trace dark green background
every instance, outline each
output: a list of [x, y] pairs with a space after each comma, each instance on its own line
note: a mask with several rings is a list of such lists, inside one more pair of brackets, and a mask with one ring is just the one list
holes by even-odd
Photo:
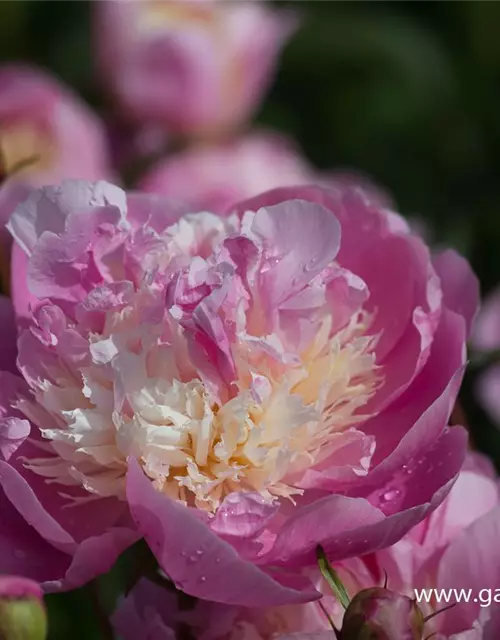
[[[428, 225], [430, 236], [438, 244], [452, 244], [469, 257], [486, 292], [500, 280], [500, 3], [490, 2], [307, 2], [277, 3], [282, 8], [288, 3], [303, 13], [304, 25], [284, 54], [279, 76], [257, 120], [293, 135], [309, 158], [321, 168], [352, 168], [366, 172], [393, 194], [403, 214], [419, 217]], [[104, 104], [93, 71], [90, 24], [91, 1], [0, 1], [0, 58], [6, 61], [27, 60], [48, 67], [69, 83], [96, 108]], [[51, 638], [98, 638], [89, 587], [79, 592], [50, 598]], [[472, 391], [477, 369], [471, 368], [461, 393], [476, 444], [500, 464], [500, 434], [475, 404]], [[112, 606], [116, 579], [111, 575], [100, 586], [108, 606]]]

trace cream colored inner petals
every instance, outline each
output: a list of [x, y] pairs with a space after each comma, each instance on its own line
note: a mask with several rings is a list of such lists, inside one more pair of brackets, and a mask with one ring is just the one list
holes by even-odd
[[[92, 496], [123, 496], [128, 455], [137, 458], [157, 489], [187, 504], [213, 512], [228, 493], [240, 490], [257, 491], [268, 501], [280, 497], [292, 498], [302, 492], [296, 481], [303, 472], [331, 455], [342, 443], [343, 434], [365, 417], [362, 409], [381, 382], [374, 355], [375, 338], [366, 336], [370, 318], [361, 312], [354, 315], [348, 325], [334, 336], [330, 335], [331, 319], [326, 316], [313, 342], [294, 365], [279, 365], [264, 351], [255, 352], [255, 342], [243, 335], [233, 345], [233, 357], [238, 363], [238, 379], [234, 395], [221, 405], [209, 392], [190, 364], [183, 330], [172, 320], [146, 327], [141, 321], [142, 297], [137, 294], [135, 300], [125, 311], [109, 313], [104, 334], [91, 336], [92, 364], [70, 374], [65, 364], [35, 389], [35, 402], [25, 402], [20, 407], [36, 424], [50, 426], [41, 430], [57, 456], [29, 460], [28, 467], [53, 482], [84, 487]], [[275, 335], [271, 341], [275, 347], [280, 342]]]
[[39, 172], [49, 169], [53, 161], [54, 149], [49, 138], [32, 123], [22, 123], [0, 127], [0, 164], [1, 174], [6, 175]]

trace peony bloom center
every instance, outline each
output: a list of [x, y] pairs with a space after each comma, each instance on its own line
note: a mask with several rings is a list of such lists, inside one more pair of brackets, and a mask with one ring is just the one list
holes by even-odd
[[[300, 276], [289, 277], [293, 255], [270, 256], [259, 233], [264, 233], [267, 210], [245, 215], [238, 235], [238, 221], [231, 216], [226, 222], [208, 214], [189, 215], [163, 232], [160, 251], [148, 241], [149, 252], [142, 257], [146, 269], [141, 276], [135, 263], [136, 281], [117, 281], [95, 287], [70, 318], [57, 304], [43, 303], [34, 314], [34, 324], [20, 339], [20, 353], [43, 353], [33, 369], [22, 367], [34, 395], [19, 401], [18, 406], [51, 444], [51, 454], [27, 461], [25, 465], [51, 482], [82, 486], [93, 496], [124, 496], [128, 457], [137, 458], [156, 488], [175, 499], [213, 513], [228, 494], [240, 490], [258, 492], [268, 502], [280, 497], [292, 499], [314, 483], [314, 470], [366, 475], [375, 446], [374, 439], [356, 430], [356, 425], [370, 414], [369, 402], [383, 380], [374, 355], [378, 337], [370, 334], [373, 317], [362, 308], [367, 293], [361, 281], [335, 264], [335, 243], [325, 240], [329, 252], [322, 265], [315, 256], [300, 268]], [[257, 267], [242, 268], [242, 255], [250, 256], [252, 246], [261, 253]], [[269, 296], [273, 285], [285, 286], [285, 273], [289, 292]]]

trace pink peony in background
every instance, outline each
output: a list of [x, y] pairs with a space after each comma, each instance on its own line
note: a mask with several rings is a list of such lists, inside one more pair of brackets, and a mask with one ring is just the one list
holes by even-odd
[[452, 251], [433, 258], [420, 238], [413, 236], [403, 220], [358, 187], [344, 185], [329, 189], [306, 187], [276, 190], [241, 204], [224, 217], [208, 213], [189, 213], [157, 195], [129, 194], [107, 183], [70, 182], [35, 192], [13, 214], [8, 228], [29, 259], [28, 277], [33, 313], [18, 341], [18, 377], [6, 374], [2, 388], [4, 459], [0, 464], [0, 483], [7, 498], [44, 541], [74, 558], [66, 576], [61, 575], [56, 585], [73, 586], [108, 568], [124, 547], [143, 535], [165, 573], [187, 594], [224, 603], [253, 606], [291, 604], [320, 597], [303, 571], [315, 565], [315, 549], [320, 543], [334, 562], [392, 545], [441, 503], [453, 484], [465, 455], [466, 435], [462, 427], [446, 427], [464, 369], [466, 336], [477, 305], [477, 283], [466, 262]]
[[139, 188], [147, 192], [154, 193], [185, 203], [194, 211], [209, 211], [222, 215], [238, 202], [275, 188], [281, 187], [314, 184], [337, 188], [358, 187], [383, 207], [392, 208], [391, 198], [361, 174], [335, 172], [321, 173], [309, 164], [288, 138], [271, 132], [255, 132], [244, 137], [216, 145], [199, 145], [168, 157], [157, 164], [139, 181]]
[[211, 136], [229, 131], [245, 123], [257, 109], [272, 79], [280, 51], [294, 30], [296, 23], [295, 17], [284, 11], [275, 11], [262, 2], [229, 2], [213, 0], [171, 1], [137, 0], [127, 1], [107, 0], [95, 3], [96, 43], [100, 72], [106, 87], [111, 89], [120, 107], [135, 121], [165, 125], [170, 131], [181, 134]]
[[[53, 184], [65, 179], [78, 179], [95, 180], [111, 177], [112, 171], [109, 162], [106, 138], [100, 120], [72, 91], [50, 75], [36, 68], [20, 65], [6, 65], [0, 67], [0, 177], [4, 180], [8, 178], [0, 187], [0, 229], [4, 226], [17, 205], [25, 199], [32, 189], [48, 184]], [[26, 288], [25, 282], [26, 258], [16, 251], [13, 260], [13, 296], [22, 296]], [[1, 269], [4, 283], [8, 288], [10, 243], [9, 235], [0, 231], [0, 251]]]
[[48, 74], [36, 68], [20, 65], [4, 65], [0, 69], [0, 163], [3, 175], [8, 174], [28, 160], [34, 160], [14, 174], [17, 181], [36, 187], [70, 178], [96, 180], [110, 175], [105, 137], [98, 117], [69, 89]]
[[218, 145], [207, 145], [190, 148], [180, 153], [172, 155], [161, 161], [140, 180], [139, 188], [144, 191], [161, 195], [184, 202], [191, 206], [193, 211], [200, 211], [204, 210], [222, 214], [232, 205], [241, 200], [258, 194], [273, 188], [313, 183], [317, 177], [313, 169], [286, 138], [272, 133], [255, 133], [246, 137]]
[[[500, 290], [495, 289], [486, 299], [482, 306], [474, 326], [472, 337], [472, 345], [479, 353], [494, 353], [500, 349]], [[479, 398], [485, 408], [496, 423], [500, 424], [500, 365], [494, 363], [479, 377], [477, 389]]]

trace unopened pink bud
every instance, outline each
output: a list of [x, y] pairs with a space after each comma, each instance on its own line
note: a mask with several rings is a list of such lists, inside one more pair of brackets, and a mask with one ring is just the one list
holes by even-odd
[[360, 591], [353, 599], [346, 610], [341, 631], [341, 640], [421, 640], [423, 636], [424, 618], [416, 602], [408, 597], [383, 588], [376, 587]]
[[10, 576], [0, 576], [0, 640], [45, 640], [47, 633], [47, 622], [45, 609], [43, 601], [43, 593], [39, 585], [35, 582], [26, 578]]

